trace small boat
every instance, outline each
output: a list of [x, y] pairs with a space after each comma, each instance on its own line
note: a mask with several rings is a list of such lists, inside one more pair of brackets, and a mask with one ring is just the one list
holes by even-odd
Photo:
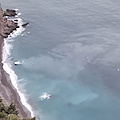
[[53, 96], [52, 95], [47, 93], [43, 93], [39, 98], [41, 100], [49, 99]]
[[21, 61], [17, 61], [13, 63], [15, 64], [13, 65], [18, 65], [23, 63]]

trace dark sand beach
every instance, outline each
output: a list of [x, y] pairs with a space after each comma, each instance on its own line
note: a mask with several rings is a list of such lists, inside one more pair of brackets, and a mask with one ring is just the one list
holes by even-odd
[[[26, 118], [31, 117], [31, 114], [27, 108], [25, 108], [22, 104], [20, 100], [20, 98], [18, 94], [16, 89], [14, 88], [12, 84], [8, 74], [4, 71], [2, 61], [2, 50], [4, 42], [4, 38], [1, 34], [0, 36], [0, 95], [4, 100], [6, 103], [7, 104], [11, 104], [9, 103], [13, 100], [16, 104], [18, 109], [19, 109], [20, 115], [21, 117]], [[2, 27], [5, 25], [0, 24], [0, 28], [1, 28], [0, 31], [1, 29], [5, 29], [3, 28]], [[11, 29], [10, 26], [9, 28]], [[0, 14], [2, 14], [1, 12]]]

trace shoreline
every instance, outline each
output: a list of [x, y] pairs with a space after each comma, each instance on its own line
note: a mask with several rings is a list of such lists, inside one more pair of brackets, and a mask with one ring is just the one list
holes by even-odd
[[[11, 81], [10, 76], [3, 68], [2, 58], [3, 52], [4, 42], [4, 38], [6, 38], [6, 36], [4, 37], [0, 35], [0, 51], [1, 49], [0, 56], [0, 72], [1, 70], [0, 75], [1, 73], [0, 78], [1, 76], [0, 81], [0, 95], [4, 100], [6, 103], [6, 104], [10, 104], [13, 99], [16, 105], [19, 110], [19, 114], [21, 117], [22, 118], [31, 118], [31, 112], [25, 107], [21, 101], [20, 95], [19, 94], [17, 90], [13, 85]], [[1, 29], [4, 29], [4, 25], [2, 25], [0, 24]], [[15, 31], [16, 30], [15, 28], [19, 27], [17, 26], [13, 26], [14, 28]], [[12, 29], [12, 30], [10, 30], [10, 33], [14, 31], [11, 31], [14, 30], [11, 28], [9, 29]], [[11, 25], [12, 27], [13, 24], [16, 25], [15, 22]], [[9, 34], [7, 32], [7, 38]]]

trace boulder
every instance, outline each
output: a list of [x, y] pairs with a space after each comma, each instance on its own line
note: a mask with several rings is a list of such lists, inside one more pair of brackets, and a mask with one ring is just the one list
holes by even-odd
[[21, 26], [26, 27], [29, 23], [28, 21], [27, 23], [25, 23]]
[[15, 10], [8, 9], [7, 8], [5, 12], [4, 10], [3, 16], [9, 16], [10, 17], [18, 15], [17, 14]]

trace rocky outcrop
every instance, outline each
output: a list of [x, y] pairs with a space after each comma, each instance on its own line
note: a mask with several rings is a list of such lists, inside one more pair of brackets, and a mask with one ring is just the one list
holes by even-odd
[[4, 11], [3, 16], [11, 16], [9, 17], [13, 16], [16, 16], [17, 15], [16, 10], [6, 9], [6, 11]]
[[4, 19], [1, 23], [1, 28], [0, 35], [5, 38], [9, 37], [7, 36], [11, 34], [9, 33], [11, 33], [15, 30], [16, 30], [17, 27], [18, 29], [18, 24], [11, 20], [8, 20]]
[[[8, 17], [12, 17], [17, 15], [16, 10], [6, 9], [4, 12], [1, 7], [0, 5], [0, 36], [4, 38], [7, 38], [8, 36], [9, 35], [15, 30], [18, 28], [19, 28], [17, 21], [18, 23], [18, 20], [10, 20], [6, 18]], [[26, 27], [29, 23], [28, 21], [26, 24], [25, 22], [22, 26], [22, 27]]]
[[10, 36], [10, 32], [11, 33], [19, 27], [17, 21], [16, 19], [16, 21], [10, 20], [9, 20], [4, 16], [7, 16], [11, 17], [17, 15], [15, 10], [6, 9], [6, 11], [3, 11], [1, 7], [0, 6], [0, 34], [3, 38], [7, 38], [8, 36], [9, 34]]

